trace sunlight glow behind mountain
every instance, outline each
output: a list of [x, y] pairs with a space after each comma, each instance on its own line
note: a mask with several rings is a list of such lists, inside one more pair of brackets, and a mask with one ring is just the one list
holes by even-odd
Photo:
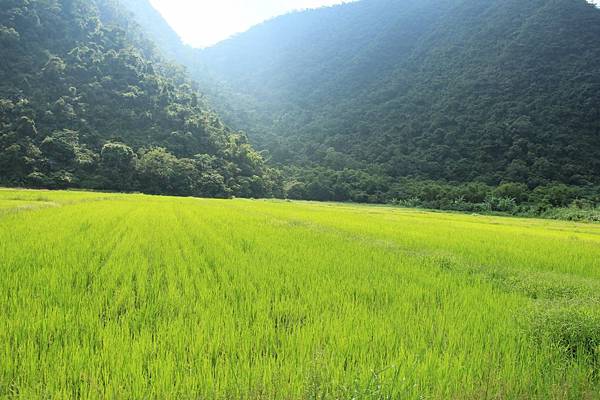
[[152, 5], [157, 9], [177, 32], [185, 43], [195, 47], [207, 47], [225, 39], [236, 33], [242, 32], [257, 24], [273, 17], [297, 10], [314, 8], [333, 5], [348, 2], [343, 0], [217, 0], [210, 1], [180, 0], [151, 0]]

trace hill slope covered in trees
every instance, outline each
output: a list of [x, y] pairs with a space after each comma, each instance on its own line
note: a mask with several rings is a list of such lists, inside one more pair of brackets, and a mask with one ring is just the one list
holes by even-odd
[[[225, 120], [235, 128], [245, 130], [256, 147], [269, 150], [272, 161], [286, 170], [288, 194], [293, 197], [323, 199], [384, 201], [403, 199], [438, 206], [438, 200], [479, 202], [496, 187], [506, 185], [496, 195], [519, 199], [541, 190], [535, 201], [557, 191], [550, 196], [556, 204], [572, 201], [579, 189], [600, 183], [600, 40], [600, 10], [583, 0], [510, 0], [506, 1], [444, 0], [363, 0], [355, 3], [291, 14], [274, 19], [192, 56], [189, 48], [177, 57], [185, 63]], [[168, 41], [165, 46], [178, 47], [177, 41]]]
[[265, 166], [261, 156], [252, 149], [244, 136], [227, 128], [210, 109], [181, 67], [165, 62], [118, 3], [110, 0], [10, 0], [2, 2], [0, 13], [0, 184], [52, 187], [78, 187], [102, 189], [139, 190], [151, 193], [216, 196], [264, 196], [270, 194], [274, 186], [271, 170]]

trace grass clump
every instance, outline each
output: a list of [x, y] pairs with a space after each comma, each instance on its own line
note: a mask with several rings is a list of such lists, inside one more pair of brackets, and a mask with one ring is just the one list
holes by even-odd
[[540, 343], [549, 342], [556, 346], [569, 362], [588, 364], [590, 368], [590, 375], [597, 379], [600, 365], [600, 314], [597, 302], [595, 308], [587, 304], [570, 304], [549, 304], [539, 305], [535, 314], [531, 317], [530, 326], [532, 334]]

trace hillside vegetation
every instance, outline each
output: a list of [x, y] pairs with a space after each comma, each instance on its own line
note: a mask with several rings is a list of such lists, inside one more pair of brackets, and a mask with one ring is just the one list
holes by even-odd
[[339, 399], [594, 399], [600, 391], [598, 372], [600, 360], [600, 226], [509, 218], [463, 216], [384, 207], [241, 200], [210, 200], [88, 193], [0, 190], [0, 398], [74, 398]]
[[583, 0], [435, 1], [364, 0], [354, 4], [288, 15], [268, 22], [200, 53], [202, 60], [231, 87], [256, 101], [255, 113], [268, 116], [269, 125], [254, 125], [252, 118], [242, 123], [270, 149], [275, 160], [300, 163], [309, 161], [335, 169], [376, 164], [392, 177], [407, 176], [468, 182], [476, 180], [495, 185], [503, 181], [523, 182], [533, 186], [553, 181], [579, 185], [600, 180], [600, 163], [595, 155], [600, 148], [600, 42], [600, 11]]
[[265, 166], [262, 157], [252, 149], [244, 136], [226, 127], [208, 106], [182, 68], [164, 61], [118, 3], [108, 0], [7, 0], [0, 9], [0, 74], [0, 184], [48, 187], [77, 187], [207, 196], [267, 196], [273, 191], [273, 172]]
[[[163, 41], [162, 47], [181, 50], [177, 58], [185, 63], [228, 123], [247, 132], [254, 145], [269, 151], [271, 162], [283, 167], [287, 193], [296, 198], [388, 202], [394, 199], [450, 209], [470, 196], [455, 188], [474, 182], [489, 186], [483, 198], [494, 195], [493, 188], [505, 183], [525, 185], [527, 194], [512, 199], [521, 204], [538, 204], [533, 190], [551, 191], [560, 183], [597, 195], [600, 173], [600, 77], [600, 11], [584, 0], [513, 0], [503, 1], [447, 0], [363, 0], [355, 3], [292, 14], [273, 19], [195, 55], [175, 40]], [[162, 26], [160, 37], [167, 37], [168, 27]], [[429, 200], [431, 190], [437, 191], [436, 201]], [[144, 1], [137, 0], [139, 10]], [[584, 196], [580, 193], [569, 200]]]

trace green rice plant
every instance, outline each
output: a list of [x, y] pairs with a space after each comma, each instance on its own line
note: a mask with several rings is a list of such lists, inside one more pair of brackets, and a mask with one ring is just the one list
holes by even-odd
[[[439, 213], [389, 207], [301, 202], [242, 200], [213, 200], [95, 193], [0, 190], [0, 219], [0, 398], [268, 399], [596, 399], [600, 390], [598, 359], [600, 308], [600, 226], [582, 223]], [[46, 207], [22, 207], [36, 203], [53, 204]]]

